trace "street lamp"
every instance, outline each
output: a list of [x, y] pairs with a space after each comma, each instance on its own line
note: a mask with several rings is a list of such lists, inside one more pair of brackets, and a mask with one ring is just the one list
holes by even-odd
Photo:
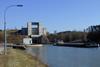
[[23, 5], [9, 5], [11, 6], [7, 6], [4, 11], [4, 53], [6, 56], [7, 46], [7, 42], [6, 29], [6, 14], [8, 9], [12, 7], [23, 7]]

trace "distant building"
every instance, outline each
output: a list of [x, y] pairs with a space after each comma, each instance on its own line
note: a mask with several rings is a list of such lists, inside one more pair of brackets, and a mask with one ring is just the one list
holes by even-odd
[[[43, 27], [42, 24], [40, 24], [39, 22], [29, 22], [27, 23], [27, 27], [26, 28], [23, 28], [16, 33], [21, 35], [26, 35], [28, 37], [23, 39], [23, 43], [26, 43], [29, 44], [31, 40], [30, 39], [32, 39], [32, 44], [34, 44], [34, 43], [44, 43], [47, 42], [48, 40], [46, 36], [47, 34], [46, 28]], [[28, 40], [27, 42], [26, 40]], [[29, 39], [28, 39], [29, 38]], [[26, 42], [25, 41], [26, 41]]]
[[28, 36], [27, 35], [28, 33], [27, 28], [22, 28], [22, 29], [17, 31], [15, 34], [24, 35]]
[[47, 35], [46, 27], [45, 29], [42, 25], [43, 24], [41, 24], [38, 22], [28, 22], [27, 25], [27, 27], [22, 28], [22, 29], [17, 31], [16, 34], [24, 35], [33, 37], [35, 36], [39, 37], [37, 36]]
[[27, 35], [28, 33], [27, 32], [27, 28], [22, 28], [21, 32], [23, 36], [24, 35]]
[[46, 28], [45, 28], [38, 22], [30, 22], [27, 24], [28, 32], [28, 36], [34, 37], [37, 36], [37, 37], [42, 35], [46, 35], [47, 33]]
[[27, 24], [28, 32], [28, 36], [32, 38], [32, 42], [35, 43], [43, 43], [43, 38], [45, 41], [46, 37], [45, 37], [47, 34], [46, 28], [45, 28], [38, 22], [28, 22]]

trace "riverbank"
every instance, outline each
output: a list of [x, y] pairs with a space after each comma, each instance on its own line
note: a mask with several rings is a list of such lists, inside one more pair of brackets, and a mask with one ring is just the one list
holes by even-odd
[[49, 67], [45, 64], [44, 64], [41, 62], [35, 57], [31, 56], [31, 55], [26, 53], [25, 51], [17, 49], [14, 49], [10, 48], [7, 53], [7, 55], [0, 55], [0, 67]]
[[73, 47], [86, 48], [95, 48], [99, 47], [100, 44], [94, 43], [58, 43], [53, 46], [62, 46], [69, 47]]

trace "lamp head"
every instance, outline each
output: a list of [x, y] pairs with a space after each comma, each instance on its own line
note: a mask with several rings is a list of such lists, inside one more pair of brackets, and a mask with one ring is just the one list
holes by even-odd
[[15, 5], [18, 7], [23, 7], [23, 5]]

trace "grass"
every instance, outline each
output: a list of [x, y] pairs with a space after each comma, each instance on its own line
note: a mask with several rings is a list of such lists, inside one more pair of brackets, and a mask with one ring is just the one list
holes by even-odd
[[28, 54], [25, 52], [21, 50], [16, 49], [12, 49], [12, 48], [8, 50], [8, 54], [6, 55], [0, 55], [0, 67], [49, 67], [47, 65], [42, 63], [38, 60], [36, 60], [38, 59], [34, 57], [29, 54]]

